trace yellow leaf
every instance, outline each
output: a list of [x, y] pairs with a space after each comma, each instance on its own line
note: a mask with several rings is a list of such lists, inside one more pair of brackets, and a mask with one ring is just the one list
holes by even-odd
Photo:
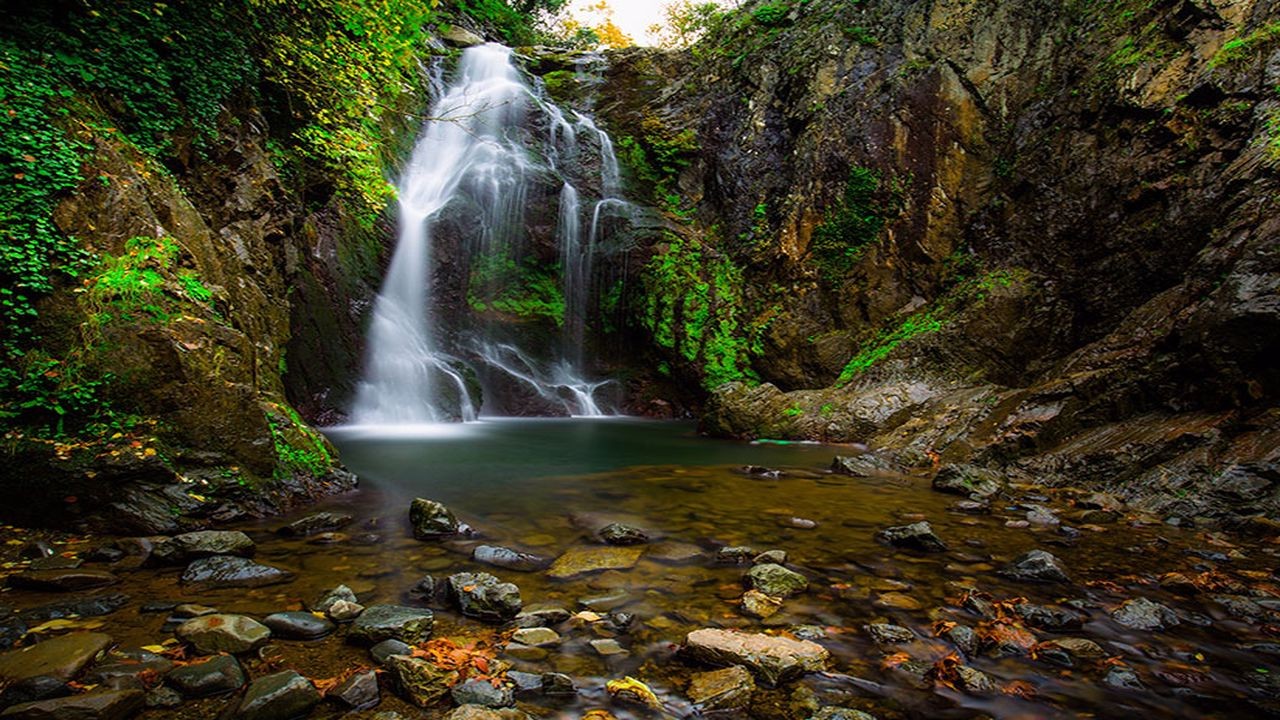
[[149, 652], [153, 653], [158, 654], [164, 653], [167, 649], [164, 645], [144, 645], [139, 649]]

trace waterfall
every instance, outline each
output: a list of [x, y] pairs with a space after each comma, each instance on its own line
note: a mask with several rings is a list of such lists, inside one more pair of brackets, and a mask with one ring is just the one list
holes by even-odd
[[[359, 425], [408, 425], [475, 419], [478, 383], [485, 382], [487, 398], [497, 375], [528, 389], [547, 406], [572, 415], [603, 415], [594, 393], [609, 382], [586, 379], [582, 370], [601, 203], [621, 202], [618, 165], [609, 136], [588, 117], [574, 111], [572, 124], [562, 111], [526, 83], [512, 61], [512, 50], [495, 43], [464, 50], [453, 81], [442, 88], [399, 182], [398, 240], [371, 318], [364, 375], [357, 389], [351, 420]], [[553, 177], [559, 185], [556, 242], [564, 314], [554, 356], [541, 359], [518, 338], [500, 337], [494, 319], [478, 320], [462, 337], [445, 337], [458, 318], [446, 317], [446, 328], [438, 327], [432, 276], [437, 269], [432, 246], [447, 219], [454, 233], [463, 235], [459, 246], [473, 275], [469, 280], [468, 303], [478, 282], [488, 293], [506, 293], [521, 282], [530, 191]], [[573, 176], [580, 156], [590, 145], [579, 146], [584, 133], [599, 145], [599, 175], [595, 178]], [[599, 183], [600, 197], [592, 207], [591, 230], [584, 244], [581, 189]], [[538, 145], [526, 130], [533, 122], [545, 122], [548, 129]], [[476, 301], [471, 309], [479, 314], [506, 306]], [[494, 269], [515, 275], [493, 276]]]

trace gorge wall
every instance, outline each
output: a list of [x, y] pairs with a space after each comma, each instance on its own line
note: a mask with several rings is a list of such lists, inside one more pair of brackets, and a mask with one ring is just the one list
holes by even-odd
[[750, 4], [686, 53], [616, 52], [601, 108], [670, 222], [643, 274], [637, 313], [668, 386], [712, 389], [703, 428], [715, 435], [864, 442], [898, 468], [967, 462], [998, 466], [1025, 481], [1106, 487], [1170, 517], [1275, 514], [1280, 476], [1276, 357], [1280, 320], [1277, 193], [1280, 10], [1274, 2], [1190, 0], [1143, 2], [812, 2]]

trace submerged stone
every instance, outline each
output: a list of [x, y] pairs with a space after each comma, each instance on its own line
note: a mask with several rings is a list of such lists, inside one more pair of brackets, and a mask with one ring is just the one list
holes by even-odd
[[628, 569], [635, 566], [644, 551], [643, 547], [618, 547], [582, 546], [569, 549], [556, 560], [546, 574], [550, 577], [557, 579], [566, 579], [580, 575], [613, 569]]
[[714, 671], [695, 673], [691, 678], [688, 690], [688, 697], [702, 711], [729, 710], [747, 707], [756, 688], [753, 676], [744, 666], [736, 665]]
[[352, 522], [352, 516], [343, 513], [325, 512], [318, 512], [292, 522], [276, 531], [283, 535], [295, 537], [306, 537], [318, 534], [339, 530]]

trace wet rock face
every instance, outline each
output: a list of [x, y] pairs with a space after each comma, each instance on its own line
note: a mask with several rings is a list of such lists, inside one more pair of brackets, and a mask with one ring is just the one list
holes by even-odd
[[190, 644], [201, 654], [229, 653], [233, 654], [247, 652], [266, 642], [271, 636], [270, 628], [246, 616], [225, 614], [210, 614], [190, 619], [178, 627], [176, 633], [179, 638]]
[[289, 582], [294, 577], [291, 572], [275, 567], [257, 563], [242, 557], [228, 556], [213, 556], [194, 561], [187, 567], [181, 578], [183, 583], [195, 586], [220, 588], [229, 587], [259, 587]]
[[880, 531], [876, 535], [877, 540], [891, 546], [929, 552], [939, 552], [947, 550], [947, 546], [934, 532], [928, 522], [921, 521], [907, 525], [890, 527]]
[[422, 498], [417, 498], [411, 503], [409, 515], [414, 537], [420, 540], [428, 540], [451, 536], [457, 534], [460, 529], [460, 524], [450, 509], [438, 502]]
[[504, 622], [512, 619], [519, 613], [523, 606], [518, 586], [503, 582], [494, 576], [486, 573], [460, 573], [448, 577], [448, 592], [450, 598], [464, 615], [489, 622]]
[[238, 531], [198, 531], [179, 535], [159, 541], [154, 546], [147, 561], [157, 564], [181, 564], [197, 559], [219, 555], [249, 557], [254, 554], [255, 544], [245, 533]]
[[417, 644], [429, 638], [434, 624], [434, 614], [427, 609], [390, 605], [373, 605], [364, 610], [348, 630], [347, 638], [350, 642], [367, 645], [373, 645], [391, 638], [409, 644]]
[[[1183, 516], [1280, 513], [1275, 451], [1280, 442], [1268, 427], [1279, 397], [1280, 262], [1273, 250], [1280, 221], [1272, 206], [1278, 182], [1261, 150], [1269, 136], [1259, 115], [1238, 100], [1273, 84], [1268, 48], [1255, 48], [1235, 63], [1210, 62], [1224, 43], [1245, 38], [1257, 27], [1253, 3], [1152, 4], [1119, 23], [1106, 5], [1079, 7], [1020, 0], [975, 14], [952, 4], [822, 2], [776, 28], [769, 43], [753, 43], [749, 30], [724, 29], [716, 44], [737, 49], [732, 58], [630, 50], [614, 53], [598, 107], [616, 136], [693, 131], [699, 147], [671, 181], [697, 219], [678, 231], [743, 269], [743, 315], [765, 325], [749, 362], [762, 383], [727, 383], [710, 391], [702, 428], [719, 436], [839, 440], [908, 453], [920, 465], [962, 463], [1015, 469], [1026, 480], [1102, 485]], [[898, 198], [874, 197], [868, 206], [885, 224], [840, 274], [822, 275], [823, 229], [859, 168], [886, 180], [912, 178]], [[674, 369], [701, 380], [701, 368], [663, 346], [654, 351]], [[1147, 47], [1152, 42], [1163, 49], [1117, 66], [1115, 47]], [[841, 37], [841, 27], [875, 28], [876, 44]], [[1214, 415], [1234, 411], [1251, 420], [1242, 425]], [[1051, 40], [1090, 27], [1070, 45]], [[1114, 152], [1116, 132], [1126, 136], [1126, 152]], [[1107, 467], [1072, 461], [1086, 452]], [[1174, 417], [1166, 433], [1146, 430]], [[965, 282], [977, 292], [960, 299]]]

